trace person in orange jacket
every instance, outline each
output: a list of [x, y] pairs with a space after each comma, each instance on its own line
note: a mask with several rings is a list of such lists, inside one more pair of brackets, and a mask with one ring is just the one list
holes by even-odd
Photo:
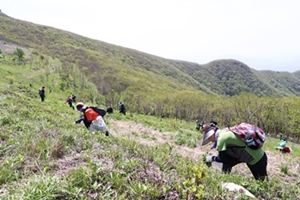
[[109, 132], [107, 128], [106, 124], [103, 118], [105, 116], [106, 112], [105, 110], [94, 106], [88, 106], [81, 102], [78, 102], [76, 105], [76, 110], [82, 112], [84, 116], [75, 121], [76, 124], [83, 123], [89, 130], [94, 131], [98, 130], [105, 133], [106, 136], [109, 136]]

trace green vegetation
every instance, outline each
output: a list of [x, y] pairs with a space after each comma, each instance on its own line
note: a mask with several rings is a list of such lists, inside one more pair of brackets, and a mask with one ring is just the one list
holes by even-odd
[[20, 61], [21, 60], [22, 60], [25, 54], [23, 50], [19, 48], [17, 48], [15, 52], [14, 50], [14, 55], [16, 55]]
[[[298, 185], [299, 168], [295, 167], [300, 157], [300, 150], [297, 144], [288, 143], [294, 151], [293, 155], [278, 155], [274, 149], [278, 141], [269, 137], [264, 147], [269, 151], [269, 156], [278, 156], [282, 162], [274, 163], [270, 160], [270, 165], [279, 169], [275, 174], [271, 169], [269, 182], [256, 182], [248, 172], [238, 170], [229, 175], [222, 174], [208, 167], [203, 163], [201, 155], [195, 160], [185, 155], [178, 147], [189, 148], [191, 152], [198, 151], [200, 134], [194, 131], [195, 122], [171, 118], [163, 118], [130, 112], [125, 116], [114, 113], [106, 117], [108, 125], [113, 136], [107, 137], [103, 134], [90, 132], [82, 126], [72, 124], [79, 114], [70, 109], [64, 102], [66, 97], [74, 91], [78, 91], [78, 99], [88, 102], [97, 101], [102, 107], [106, 99], [90, 94], [95, 92], [96, 88], [83, 76], [79, 79], [75, 78], [80, 74], [77, 68], [66, 66], [66, 70], [62, 70], [57, 61], [45, 56], [43, 60], [38, 56], [29, 64], [7, 64], [15, 61], [8, 55], [0, 63], [0, 70], [3, 76], [0, 86], [1, 94], [1, 119], [0, 174], [0, 196], [4, 199], [151, 199], [228, 199], [236, 197], [240, 199], [248, 199], [243, 193], [232, 193], [222, 190], [221, 186], [222, 182], [233, 182], [243, 186], [257, 196], [266, 199], [293, 199], [300, 195]], [[149, 129], [122, 130], [118, 122], [138, 124]], [[46, 85], [46, 99], [44, 103], [40, 101], [37, 90], [42, 85]], [[141, 141], [147, 141], [156, 145], [146, 145]], [[237, 98], [249, 98], [245, 96], [232, 98], [231, 103]], [[156, 132], [166, 135], [161, 136], [154, 134]], [[63, 71], [69, 76], [62, 76]], [[259, 105], [253, 99], [255, 106]], [[159, 141], [165, 137], [165, 142]], [[287, 185], [284, 180], [289, 180]], [[48, 64], [44, 65], [46, 59]]]
[[[300, 101], [298, 97], [288, 96], [284, 90], [279, 90], [285, 95], [269, 96], [259, 89], [259, 95], [252, 94], [242, 85], [240, 90], [249, 92], [223, 97], [216, 90], [210, 91], [213, 87], [224, 87], [207, 81], [208, 88], [194, 77], [195, 69], [207, 71], [208, 67], [177, 61], [170, 61], [138, 52], [81, 37], [70, 33], [13, 19], [0, 14], [0, 47], [3, 57], [0, 58], [0, 70], [2, 77], [0, 81], [0, 113], [0, 198], [5, 199], [235, 199], [247, 199], [244, 193], [234, 193], [223, 191], [220, 185], [224, 182], [233, 182], [243, 186], [256, 196], [265, 199], [300, 199], [299, 180], [299, 170], [300, 146], [290, 141], [298, 139], [300, 128], [299, 110]], [[265, 145], [269, 158], [269, 182], [258, 182], [253, 179], [248, 169], [241, 165], [229, 175], [223, 174], [205, 165], [201, 157], [209, 150], [199, 146], [200, 133], [195, 131], [195, 119], [208, 121], [213, 118], [223, 127], [243, 121], [255, 123], [272, 135], [280, 133], [290, 136], [288, 144], [293, 150], [292, 154], [279, 154], [274, 148], [280, 140], [269, 137]], [[116, 112], [105, 117], [112, 136], [108, 137], [100, 133], [92, 133], [83, 127], [72, 123], [80, 115], [65, 104], [66, 97], [73, 93], [77, 95], [77, 100], [104, 107], [110, 103], [116, 111], [120, 99], [126, 104], [129, 113], [124, 116]], [[42, 103], [38, 95], [38, 90], [43, 84], [46, 88], [46, 100]], [[234, 87], [235, 77], [230, 77], [231, 84], [226, 87]], [[24, 53], [21, 58], [14, 53], [21, 51]], [[243, 73], [250, 72], [246, 66]], [[256, 83], [254, 74], [251, 80]], [[245, 67], [237, 62], [240, 68]], [[161, 118], [162, 112], [165, 117]]]

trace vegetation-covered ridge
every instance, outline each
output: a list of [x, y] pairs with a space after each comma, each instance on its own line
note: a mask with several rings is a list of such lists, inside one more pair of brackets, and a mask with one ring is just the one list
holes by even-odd
[[261, 96], [267, 95], [290, 96], [299, 96], [300, 92], [299, 86], [300, 84], [299, 71], [294, 73], [265, 71], [257, 71], [250, 68], [242, 62], [235, 60], [218, 60], [202, 65], [195, 63], [165, 59], [134, 50], [83, 37], [69, 32], [12, 18], [2, 14], [0, 17], [0, 40], [6, 42], [10, 42], [26, 48], [32, 48], [40, 53], [48, 55], [61, 60], [64, 66], [74, 64], [78, 65], [81, 71], [87, 75], [89, 80], [96, 84], [99, 91], [106, 96], [109, 93], [119, 94], [125, 92], [132, 93], [136, 91], [143, 91], [142, 96], [152, 96], [157, 92], [170, 92], [187, 90], [194, 91], [201, 91], [207, 94], [213, 94], [231, 96], [245, 92], [252, 93]]

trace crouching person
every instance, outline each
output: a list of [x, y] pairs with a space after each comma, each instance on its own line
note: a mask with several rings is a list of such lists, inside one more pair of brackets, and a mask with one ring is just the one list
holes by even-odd
[[97, 130], [102, 132], [105, 133], [106, 136], [109, 136], [109, 132], [108, 131], [107, 126], [103, 118], [106, 113], [106, 111], [97, 107], [90, 106], [90, 107], [81, 102], [80, 102], [76, 104], [76, 108], [78, 112], [79, 111], [83, 113], [83, 117], [82, 117], [75, 121], [76, 124], [83, 123], [86, 127], [87, 128], [92, 131], [97, 131]]
[[256, 180], [263, 180], [267, 179], [267, 156], [265, 152], [262, 148], [258, 149], [252, 149], [245, 146], [245, 142], [241, 139], [234, 133], [228, 129], [224, 129], [220, 130], [218, 127], [216, 122], [212, 122], [203, 128], [203, 138], [202, 145], [206, 145], [207, 143], [212, 142], [213, 144], [212, 148], [216, 148], [219, 154], [215, 156], [206, 156], [206, 162], [219, 162], [223, 164], [222, 169], [223, 173], [230, 173], [234, 166], [240, 163], [246, 163], [252, 174]]

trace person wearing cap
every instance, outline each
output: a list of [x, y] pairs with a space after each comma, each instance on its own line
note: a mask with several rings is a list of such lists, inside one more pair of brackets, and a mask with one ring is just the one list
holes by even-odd
[[238, 136], [228, 129], [224, 129], [220, 130], [215, 121], [212, 121], [202, 129], [203, 137], [202, 145], [205, 145], [212, 141], [213, 144], [211, 148], [216, 148], [219, 154], [215, 156], [206, 156], [206, 162], [218, 162], [223, 163], [222, 170], [225, 173], [230, 173], [234, 166], [240, 163], [246, 163], [252, 174], [256, 180], [265, 180], [267, 177], [267, 156], [265, 152], [262, 148], [254, 150], [246, 147], [244, 141], [239, 138]]
[[78, 102], [76, 105], [76, 110], [81, 112], [83, 113], [83, 117], [80, 118], [74, 122], [75, 124], [84, 123], [85, 126], [92, 131], [94, 131], [98, 130], [105, 133], [106, 136], [109, 136], [109, 133], [105, 122], [103, 118], [106, 113], [106, 111], [97, 107], [92, 106], [88, 106], [81, 102]]

